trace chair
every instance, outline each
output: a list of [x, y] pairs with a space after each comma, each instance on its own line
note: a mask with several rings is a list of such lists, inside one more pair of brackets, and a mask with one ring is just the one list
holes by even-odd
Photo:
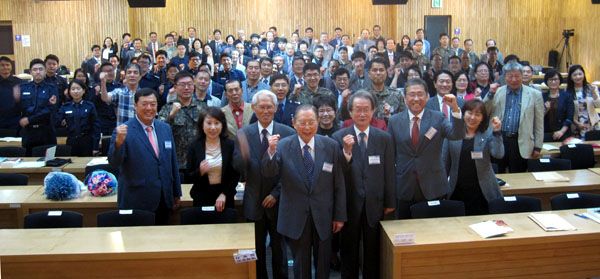
[[514, 213], [523, 212], [532, 212], [541, 211], [541, 200], [536, 198], [525, 196], [513, 196], [511, 197], [503, 197], [492, 200], [488, 202], [488, 208], [490, 214]]
[[106, 156], [108, 155], [108, 151], [110, 146], [111, 137], [104, 137], [101, 139], [100, 148], [100, 153], [102, 156]]
[[0, 147], [0, 157], [24, 157], [26, 154], [26, 149], [25, 149], [21, 147], [12, 146], [8, 146], [6, 147]]
[[0, 137], [18, 137], [18, 133], [16, 129], [0, 129]]
[[195, 207], [193, 208], [189, 208], [181, 211], [181, 221], [180, 219], [182, 225], [201, 224], [216, 224], [231, 223], [235, 223], [237, 219], [237, 210], [229, 208], [225, 208], [223, 212], [209, 211], [204, 211], [199, 207]]
[[[61, 144], [57, 145], [56, 144], [56, 149], [55, 156], [59, 157], [60, 156], [71, 156], [71, 146], [67, 145], [59, 145]], [[39, 146], [32, 148], [32, 157], [44, 157], [48, 148], [55, 146], [54, 145], [45, 145], [43, 146]]]
[[[44, 211], [27, 215], [24, 219], [24, 228], [28, 229], [35, 228], [61, 228], [82, 227], [83, 223], [83, 215], [79, 213], [71, 211]], [[62, 214], [56, 216], [51, 213], [54, 212], [59, 212]]]
[[463, 201], [445, 200], [441, 200], [437, 201], [428, 201], [422, 202], [415, 204], [410, 207], [411, 215], [412, 218], [427, 218], [446, 217], [461, 216], [465, 216], [465, 207]]
[[593, 130], [585, 133], [585, 140], [588, 141], [596, 141], [600, 140], [600, 130]]
[[23, 185], [27, 185], [28, 183], [28, 176], [23, 174], [22, 174], [1, 173], [0, 174], [0, 186], [6, 186]]
[[594, 167], [595, 163], [594, 152], [592, 145], [588, 144], [577, 144], [573, 147], [569, 147], [570, 145], [564, 145], [560, 147], [560, 158], [567, 159], [571, 160], [571, 169], [585, 169]]
[[119, 170], [112, 167], [108, 164], [100, 164], [102, 165], [86, 166], [85, 169], [85, 173], [84, 177], [87, 177], [91, 173], [96, 170], [104, 170], [111, 173], [117, 177], [118, 179], [119, 174]]
[[114, 210], [106, 212], [100, 213], [97, 216], [97, 227], [111, 227], [134, 226], [150, 226], [155, 225], [155, 215], [153, 212], [142, 210], [131, 210], [129, 214], [123, 210]]
[[567, 159], [545, 158], [541, 159], [529, 159], [527, 162], [529, 172], [557, 171], [560, 170], [571, 170], [571, 161]]
[[600, 207], [600, 194], [582, 193], [564, 193], [552, 197], [550, 201], [552, 210], [556, 210], [573, 209], [583, 208]]

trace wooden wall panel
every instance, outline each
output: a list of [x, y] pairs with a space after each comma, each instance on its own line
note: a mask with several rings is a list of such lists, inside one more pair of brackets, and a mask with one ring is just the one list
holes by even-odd
[[[558, 1], [536, 0], [445, 0], [441, 9], [431, 9], [431, 1], [409, 0], [407, 5], [389, 6], [373, 6], [369, 0], [167, 0], [167, 7], [155, 9], [129, 9], [125, 0], [88, 0], [62, 1], [0, 0], [0, 20], [11, 20], [14, 27], [14, 34], [31, 34], [32, 48], [23, 48], [20, 43], [15, 43], [15, 56], [17, 60], [17, 71], [21, 72], [31, 58], [40, 57], [52, 52], [60, 56], [63, 63], [72, 68], [78, 65], [93, 43], [100, 43], [106, 35], [119, 38], [123, 32], [130, 31], [133, 35], [146, 39], [149, 31], [156, 31], [161, 34], [194, 26], [198, 29], [199, 36], [205, 40], [214, 28], [220, 28], [224, 34], [234, 34], [236, 30], [242, 28], [249, 34], [262, 31], [273, 25], [278, 27], [280, 33], [289, 36], [294, 29], [312, 26], [316, 32], [327, 31], [332, 32], [337, 25], [353, 37], [357, 37], [363, 27], [371, 28], [376, 23], [382, 25], [384, 35], [399, 39], [404, 33], [414, 38], [414, 31], [423, 25], [425, 15], [452, 15], [452, 27], [462, 27], [461, 40], [473, 38], [477, 52], [483, 51], [486, 38], [495, 38], [503, 54], [516, 53], [535, 64], [546, 64], [548, 51], [558, 44], [563, 29], [576, 28], [576, 34], [572, 41], [573, 62], [585, 65], [589, 78], [600, 79], [600, 65], [595, 36], [600, 33], [600, 5], [592, 5], [590, 0], [568, 0]], [[437, 34], [428, 34], [429, 40], [437, 40]]]

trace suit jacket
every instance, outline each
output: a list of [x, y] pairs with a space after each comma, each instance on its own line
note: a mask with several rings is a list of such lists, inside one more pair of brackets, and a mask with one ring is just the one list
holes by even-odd
[[200, 175], [199, 168], [201, 162], [206, 158], [205, 139], [203, 138], [194, 141], [190, 146], [187, 157], [187, 164], [188, 176], [193, 184], [190, 194], [193, 199], [199, 201], [204, 206], [214, 206], [216, 200], [221, 193], [224, 193], [226, 197], [226, 207], [233, 209], [235, 204], [234, 197], [236, 193], [236, 189], [240, 176], [233, 166], [234, 142], [229, 139], [221, 139], [221, 145], [222, 164], [221, 185], [210, 185], [208, 177], [208, 174]]
[[[475, 133], [473, 152], [482, 152], [484, 158], [480, 159], [474, 159], [475, 163], [478, 181], [483, 194], [487, 201], [502, 197], [496, 177], [492, 168], [491, 159], [490, 155], [495, 158], [500, 159], [504, 157], [504, 144], [500, 133], [493, 134], [490, 129], [484, 133]], [[451, 166], [449, 174], [449, 195], [450, 197], [456, 188], [459, 169], [460, 159], [463, 140], [448, 141], [449, 151], [449, 157], [451, 161]]]
[[160, 155], [157, 157], [143, 128], [136, 117], [124, 123], [128, 126], [127, 138], [118, 150], [115, 146], [116, 132], [112, 137], [108, 155], [108, 161], [112, 167], [119, 170], [118, 205], [119, 209], [138, 209], [152, 211], [156, 211], [163, 194], [167, 208], [172, 208], [174, 201], [174, 197], [181, 197], [182, 193], [174, 139], [169, 125], [159, 120], [154, 120], [155, 131]]
[[218, 83], [213, 81], [212, 83], [211, 81], [211, 90], [210, 95], [219, 98], [220, 100], [223, 98], [224, 94], [224, 86]]
[[[416, 149], [413, 147], [410, 132], [410, 123], [408, 109], [392, 116], [388, 123], [388, 131], [392, 137], [395, 146], [396, 178], [396, 191], [398, 200], [412, 201], [416, 190], [419, 186], [426, 199], [434, 199], [446, 195], [449, 191], [446, 170], [442, 158], [442, 147], [444, 139], [457, 140], [464, 138], [465, 128], [463, 119], [452, 117], [451, 123], [442, 113], [428, 109], [424, 109], [423, 116], [420, 121], [419, 134], [419, 143]], [[429, 137], [425, 136], [428, 132], [434, 134]]]
[[[519, 150], [521, 157], [526, 159], [530, 158], [534, 148], [542, 148], [544, 135], [544, 105], [541, 93], [537, 90], [522, 84], [522, 91], [520, 116], [518, 134], [518, 138]], [[485, 106], [487, 111], [492, 117], [497, 116], [503, 121], [506, 100], [507, 88], [506, 85], [499, 88], [495, 94], [488, 93], [484, 99]]]
[[[437, 95], [434, 96], [429, 98], [428, 102], [427, 100], [426, 108], [437, 111], [441, 112], [440, 104], [439, 103], [437, 97]], [[464, 104], [464, 99], [461, 97], [457, 97], [457, 103], [460, 109]]]
[[[234, 156], [234, 166], [246, 179], [246, 184], [243, 201], [244, 213], [246, 218], [252, 220], [261, 220], [265, 214], [272, 216], [276, 216], [278, 206], [268, 209], [264, 208], [262, 205], [264, 198], [271, 195], [279, 201], [280, 196], [281, 184], [279, 184], [279, 176], [267, 178], [261, 174], [262, 163], [261, 163], [263, 155], [262, 151], [261, 136], [257, 122], [245, 127], [238, 131], [238, 136]], [[295, 131], [290, 127], [274, 122], [273, 125], [273, 134], [278, 134], [283, 138], [294, 135]], [[247, 141], [250, 155], [246, 162], [241, 155], [239, 146], [240, 142], [239, 137], [242, 133]]]
[[[150, 53], [151, 55], [152, 56], [153, 52], [152, 48], [152, 44], [153, 43], [149, 42], [146, 47], [146, 51]], [[157, 44], [158, 48], [154, 50], [156, 52], [157, 51], [165, 45], [157, 41]], [[154, 61], [154, 57], [152, 57], [152, 60]]]
[[396, 208], [395, 191], [395, 173], [393, 152], [394, 148], [390, 135], [383, 131], [373, 127], [369, 128], [366, 156], [362, 156], [360, 150], [358, 143], [359, 138], [356, 133], [353, 125], [349, 127], [339, 130], [333, 134], [333, 138], [337, 141], [340, 147], [343, 151], [343, 138], [347, 135], [352, 135], [356, 142], [353, 147], [350, 163], [344, 158], [342, 162], [344, 173], [344, 180], [346, 184], [346, 188], [348, 219], [360, 220], [363, 207], [365, 208], [365, 213], [369, 226], [375, 227], [384, 216], [384, 208]]
[[326, 240], [332, 236], [332, 220], [345, 222], [347, 218], [346, 205], [346, 194], [341, 160], [345, 160], [336, 141], [325, 136], [315, 135], [314, 177], [309, 183], [305, 180], [302, 150], [297, 136], [291, 136], [280, 140], [276, 152], [272, 159], [266, 151], [262, 160], [263, 167], [262, 171], [264, 176], [269, 177], [280, 175], [281, 191], [279, 205], [277, 231], [283, 235], [293, 239], [300, 239], [310, 214], [314, 222], [316, 230], [321, 240]]
[[[230, 106], [228, 105], [221, 108], [225, 115], [227, 123], [228, 135], [230, 139], [235, 139], [237, 133], [238, 127], [235, 120], [233, 113]], [[244, 103], [243, 114], [242, 127], [249, 124], [253, 114], [253, 111], [250, 103]]]
[[100, 63], [101, 65], [101, 58], [99, 61], [95, 60], [93, 57], [89, 59], [84, 61], [81, 66], [86, 72], [88, 74], [89, 74], [90, 79], [94, 76], [96, 72], [95, 69], [95, 65]]

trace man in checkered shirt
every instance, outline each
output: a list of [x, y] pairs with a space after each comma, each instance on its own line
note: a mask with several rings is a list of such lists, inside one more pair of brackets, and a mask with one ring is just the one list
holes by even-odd
[[123, 82], [123, 87], [117, 88], [110, 92], [107, 92], [105, 79], [106, 79], [105, 73], [100, 73], [101, 85], [101, 99], [108, 104], [116, 104], [117, 108], [117, 126], [118, 126], [128, 121], [129, 119], [134, 118], [135, 113], [134, 106], [134, 97], [135, 93], [139, 88], [139, 82], [141, 78], [141, 70], [138, 64], [130, 64], [125, 69], [125, 78]]

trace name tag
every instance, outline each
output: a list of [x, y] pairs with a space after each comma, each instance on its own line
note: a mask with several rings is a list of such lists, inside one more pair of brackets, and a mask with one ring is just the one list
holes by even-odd
[[131, 215], [133, 214], [133, 210], [129, 209], [127, 210], [119, 210], [119, 215]]
[[201, 209], [202, 211], [207, 212], [211, 212], [215, 211], [215, 206], [202, 206]]
[[516, 196], [506, 196], [505, 198], [504, 196], [504, 201], [508, 202], [517, 201]]
[[323, 165], [323, 166], [322, 170], [326, 172], [332, 173], [333, 168], [333, 164], [325, 162]]
[[165, 141], [165, 149], [172, 149], [172, 145], [171, 141]]
[[576, 199], [580, 198], [578, 194], [579, 193], [569, 193], [566, 195], [568, 199]]
[[21, 94], [25, 95], [29, 95], [32, 93], [28, 92], [24, 92]]
[[541, 158], [539, 159], [540, 163], [550, 163], [550, 159], [548, 158]]
[[62, 211], [48, 211], [47, 217], [48, 216], [60, 216], [62, 215]]
[[576, 148], [576, 145], [574, 144], [568, 144], [568, 147], [571, 148]]
[[74, 112], [72, 111], [65, 111], [65, 114], [71, 114]]
[[428, 206], [438, 206], [440, 205], [440, 201], [438, 200], [432, 200], [434, 201], [429, 201], [427, 202]]
[[429, 139], [430, 140], [436, 135], [437, 131], [435, 128], [431, 127], [430, 128], [427, 132], [426, 131], [425, 137]]
[[238, 264], [247, 262], [252, 261], [256, 261], [257, 259], [256, 251], [257, 250], [254, 249], [250, 250], [240, 250], [236, 253], [233, 254], [234, 260], [236, 264]]
[[471, 154], [472, 159], [482, 159], [483, 157], [483, 153], [480, 151], [472, 151]]
[[373, 156], [369, 156], [368, 159], [369, 165], [376, 165], [380, 164], [380, 157], [379, 155], [375, 155]]

